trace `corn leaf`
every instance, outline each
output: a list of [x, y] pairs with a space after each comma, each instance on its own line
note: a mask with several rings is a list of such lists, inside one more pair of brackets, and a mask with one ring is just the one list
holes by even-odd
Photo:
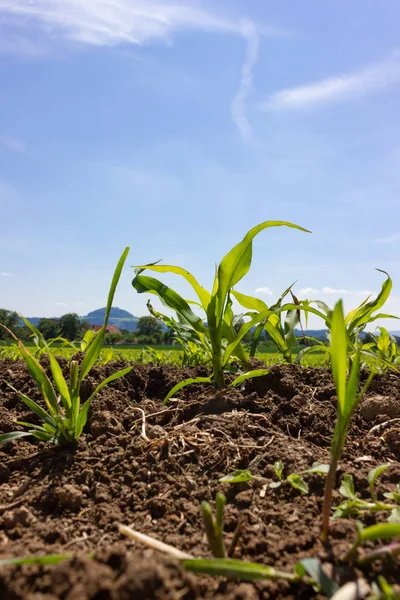
[[249, 379], [266, 375], [271, 371], [268, 369], [256, 369], [243, 374], [236, 378], [230, 385], [232, 386], [236, 386], [245, 381]]
[[202, 307], [206, 310], [211, 298], [210, 293], [198, 283], [195, 277], [188, 271], [182, 268], [177, 266], [167, 265], [144, 265], [142, 266], [135, 266], [134, 268], [141, 271], [146, 269], [157, 272], [162, 273], [173, 273], [181, 276], [185, 278], [194, 290], [198, 297], [200, 301]]
[[55, 554], [53, 555], [48, 555], [37, 557], [25, 557], [23, 558], [17, 557], [2, 559], [0, 559], [0, 566], [8, 566], [12, 565], [16, 566], [29, 565], [38, 565], [42, 566], [47, 565], [54, 565], [60, 563], [61, 561], [73, 558], [74, 554]]
[[25, 395], [14, 388], [14, 387], [7, 383], [8, 387], [10, 387], [14, 392], [18, 394], [20, 398], [26, 405], [31, 410], [36, 414], [45, 422], [54, 427], [56, 427], [56, 422], [54, 418], [43, 409], [34, 401]]
[[233, 484], [236, 483], [244, 483], [254, 479], [256, 479], [249, 470], [237, 470], [219, 479], [220, 482]]
[[62, 371], [58, 362], [51, 352], [49, 354], [51, 369], [53, 377], [54, 382], [62, 400], [64, 408], [68, 411], [71, 407], [71, 399], [67, 383], [62, 373]]
[[348, 344], [346, 330], [344, 322], [343, 309], [342, 300], [336, 304], [332, 317], [331, 340], [331, 352], [332, 372], [336, 388], [338, 400], [338, 406], [342, 415], [345, 412], [346, 404], [347, 365], [347, 346]]
[[23, 437], [27, 437], [32, 435], [31, 433], [22, 431], [14, 431], [16, 432], [12, 432], [1, 434], [0, 437], [0, 444], [1, 444], [13, 441], [19, 439]]
[[215, 558], [209, 559], [196, 558], [183, 560], [181, 563], [185, 569], [191, 572], [206, 574], [214, 576], [218, 576], [247, 581], [251, 581], [259, 579], [277, 579], [281, 578], [291, 581], [296, 581], [299, 577], [295, 574], [278, 571], [272, 567], [242, 561], [234, 559], [219, 559]]
[[400, 538], [400, 524], [394, 523], [384, 523], [375, 525], [362, 529], [359, 533], [359, 541], [363, 542], [368, 541], [374, 541], [382, 539], [387, 539]]
[[212, 377], [198, 377], [196, 378], [188, 378], [180, 382], [172, 388], [165, 398], [163, 402], [164, 406], [168, 402], [170, 398], [174, 396], [174, 394], [183, 388], [189, 385], [196, 383], [212, 383]]

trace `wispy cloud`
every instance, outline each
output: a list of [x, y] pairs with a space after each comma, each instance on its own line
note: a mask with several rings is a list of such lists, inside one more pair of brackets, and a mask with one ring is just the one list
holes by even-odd
[[352, 292], [348, 290], [341, 288], [337, 288], [325, 287], [322, 289], [322, 293], [328, 295], [345, 295], [352, 294]]
[[15, 274], [10, 272], [6, 272], [2, 271], [4, 272], [0, 272], [0, 276], [4, 277], [8, 277], [10, 278], [15, 277]]
[[62, 302], [57, 302], [57, 305], [61, 307], [68, 307], [68, 303]]
[[246, 59], [241, 69], [241, 78], [238, 90], [231, 104], [231, 116], [240, 133], [245, 140], [250, 141], [253, 139], [253, 130], [248, 120], [246, 103], [253, 90], [253, 69], [258, 57], [259, 45], [259, 36], [255, 27], [251, 21], [244, 21], [242, 27], [242, 32], [247, 41]]
[[369, 290], [365, 290], [353, 291], [342, 288], [335, 288], [327, 286], [319, 290], [318, 288], [308, 287], [300, 289], [298, 293], [300, 297], [306, 297], [312, 295], [314, 296], [319, 295], [323, 296], [326, 295], [330, 296], [331, 295], [337, 296], [350, 295], [356, 295], [367, 296], [374, 295], [377, 293]]
[[317, 81], [306, 85], [281, 90], [273, 94], [260, 105], [261, 110], [306, 109], [330, 103], [346, 101], [382, 90], [400, 82], [400, 63], [399, 56], [397, 55], [384, 61], [376, 63], [351, 73], [347, 73]]
[[260, 293], [268, 296], [272, 296], [273, 294], [273, 293], [269, 287], [260, 287], [255, 290], [255, 293]]
[[8, 149], [22, 154], [26, 154], [27, 152], [25, 143], [17, 139], [10, 136], [0, 134], [0, 145]]
[[375, 243], [384, 244], [391, 244], [400, 241], [400, 233], [395, 233], [375, 240]]
[[[113, 46], [121, 44], [147, 44], [159, 41], [170, 42], [174, 34], [182, 31], [197, 30], [241, 36], [246, 40], [247, 47], [245, 61], [241, 69], [240, 83], [236, 94], [231, 104], [231, 116], [243, 138], [247, 140], [252, 139], [252, 129], [247, 118], [246, 103], [253, 89], [253, 68], [257, 60], [259, 48], [259, 36], [282, 35], [284, 32], [259, 24], [255, 25], [251, 20], [231, 16], [230, 11], [220, 3], [215, 3], [213, 8], [208, 4], [195, 3], [190, 0], [178, 2], [170, 0], [84, 0], [61, 0], [36, 0], [32, 3], [25, 0], [0, 0], [0, 16], [2, 20], [2, 39], [0, 43], [0, 52], [13, 52], [25, 55], [38, 44], [38, 57], [43, 53], [43, 49], [50, 46], [60, 39], [67, 43], [74, 43], [98, 46]], [[15, 34], [22, 30], [24, 35]], [[42, 35], [38, 39], [38, 30]]]

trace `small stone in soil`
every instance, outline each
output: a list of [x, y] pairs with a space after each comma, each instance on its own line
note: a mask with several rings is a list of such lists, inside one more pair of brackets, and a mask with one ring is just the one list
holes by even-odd
[[83, 499], [83, 495], [81, 491], [70, 484], [67, 484], [62, 487], [57, 488], [56, 493], [57, 498], [61, 506], [67, 508], [75, 509], [80, 507]]

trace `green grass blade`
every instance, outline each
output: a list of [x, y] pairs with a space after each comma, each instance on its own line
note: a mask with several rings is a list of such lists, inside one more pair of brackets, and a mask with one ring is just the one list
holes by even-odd
[[332, 317], [331, 332], [331, 354], [332, 372], [336, 388], [338, 400], [338, 406], [342, 415], [345, 412], [346, 404], [347, 365], [347, 349], [348, 343], [343, 313], [343, 307], [341, 299], [335, 306]]
[[315, 558], [306, 558], [299, 561], [313, 581], [317, 584], [321, 591], [329, 598], [330, 598], [339, 590], [339, 586], [325, 573], [322, 567], [320, 560]]
[[374, 525], [361, 530], [359, 533], [359, 539], [361, 542], [370, 541], [374, 541], [383, 539], [387, 539], [400, 538], [400, 524], [394, 523], [383, 523], [381, 524]]
[[127, 257], [131, 248], [126, 247], [123, 252], [119, 260], [112, 279], [107, 301], [105, 318], [104, 325], [105, 327], [108, 322], [110, 312], [114, 298], [115, 293], [121, 274], [123, 268]]
[[284, 579], [290, 581], [295, 581], [299, 578], [296, 574], [288, 573], [279, 571], [270, 566], [266, 566], [234, 559], [219, 559], [215, 558], [207, 559], [198, 558], [194, 559], [187, 559], [180, 561], [185, 569], [191, 572], [223, 577], [247, 581], [251, 581], [261, 579]]
[[56, 422], [54, 418], [37, 404], [37, 403], [25, 395], [21, 392], [15, 389], [14, 387], [7, 383], [8, 387], [18, 394], [20, 398], [26, 405], [26, 406], [36, 414], [37, 414], [42, 421], [45, 422], [54, 427], [56, 427]]
[[12, 432], [1, 434], [0, 437], [0, 444], [1, 444], [13, 441], [19, 439], [23, 437], [27, 437], [33, 435], [29, 432], [17, 431], [13, 432]]
[[63, 375], [62, 371], [58, 362], [51, 352], [49, 354], [50, 364], [54, 382], [59, 393], [61, 397], [63, 405], [67, 412], [71, 409], [71, 399], [67, 383]]
[[236, 378], [230, 385], [232, 386], [236, 386], [245, 381], [253, 378], [262, 376], [266, 375], [271, 371], [268, 369], [256, 369], [243, 374]]
[[252, 475], [251, 471], [247, 470], [237, 470], [219, 479], [219, 482], [224, 483], [228, 483], [232, 484], [237, 483], [245, 483], [251, 480], [256, 479], [256, 477]]
[[[95, 337], [90, 344], [86, 351], [85, 356], [82, 362], [80, 375], [79, 378], [79, 384], [83, 381], [90, 371], [96, 362], [100, 354], [102, 348], [105, 331], [104, 325], [97, 333]], [[72, 403], [72, 397], [71, 400]]]
[[196, 383], [212, 383], [212, 377], [199, 377], [195, 378], [188, 378], [180, 382], [172, 388], [165, 398], [163, 402], [164, 406], [168, 402], [170, 398], [174, 396], [174, 394], [183, 388], [189, 385]]
[[386, 281], [382, 284], [381, 290], [377, 297], [373, 300], [364, 304], [364, 303], [354, 311], [354, 313], [348, 323], [348, 329], [353, 330], [357, 328], [365, 326], [371, 319], [372, 313], [380, 309], [385, 303], [389, 297], [392, 287], [392, 281], [388, 273], [380, 269], [375, 269], [378, 271], [385, 274], [387, 277]]
[[41, 566], [48, 565], [55, 565], [61, 562], [61, 561], [73, 558], [74, 554], [56, 554], [52, 555], [48, 555], [37, 557], [12, 558], [0, 559], [0, 566], [7, 566], [12, 565], [16, 566], [29, 565], [37, 565]]

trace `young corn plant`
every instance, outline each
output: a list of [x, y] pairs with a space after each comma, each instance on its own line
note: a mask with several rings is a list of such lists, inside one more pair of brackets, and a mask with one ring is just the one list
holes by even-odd
[[[391, 503], [379, 501], [376, 494], [375, 487], [377, 480], [382, 473], [392, 465], [386, 464], [377, 467], [371, 470], [368, 475], [369, 487], [371, 497], [371, 501], [363, 500], [357, 495], [352, 475], [346, 474], [343, 476], [339, 492], [344, 499], [336, 508], [332, 518], [334, 519], [352, 516], [359, 516], [365, 513], [384, 511], [391, 511], [387, 522], [396, 522], [397, 518], [400, 522], [400, 498], [397, 505]], [[393, 499], [396, 493], [387, 493], [386, 497]]]
[[331, 457], [328, 475], [326, 481], [323, 505], [322, 524], [322, 539], [326, 540], [328, 536], [332, 497], [336, 474], [337, 466], [343, 451], [351, 418], [354, 411], [368, 387], [374, 374], [373, 369], [369, 375], [366, 383], [360, 392], [358, 392], [360, 365], [360, 350], [356, 349], [348, 377], [349, 358], [348, 354], [349, 334], [343, 312], [342, 301], [338, 301], [333, 311], [331, 322], [331, 331], [330, 356], [332, 372], [337, 394], [337, 418], [331, 448]]
[[[392, 288], [392, 281], [388, 273], [380, 269], [376, 270], [386, 275], [386, 279], [383, 284], [380, 292], [375, 299], [371, 300], [369, 296], [356, 308], [348, 313], [344, 318], [347, 341], [347, 347], [349, 354], [354, 355], [359, 347], [359, 339], [360, 335], [368, 325], [379, 319], [386, 318], [392, 318], [397, 319], [398, 317], [389, 314], [377, 312], [383, 307], [390, 295]], [[300, 307], [306, 314], [311, 313], [323, 319], [327, 328], [331, 332], [334, 311], [322, 301], [299, 300]], [[305, 355], [310, 353], [323, 351], [329, 355], [329, 350], [328, 346], [317, 340], [313, 340], [315, 345], [304, 349], [299, 354], [296, 362], [300, 362]], [[296, 304], [291, 307], [295, 308]]]
[[[18, 421], [17, 424], [27, 429], [27, 431], [17, 431], [0, 435], [0, 444], [18, 439], [23, 437], [32, 436], [44, 441], [56, 444], [68, 444], [74, 442], [79, 438], [86, 423], [89, 409], [94, 398], [101, 389], [111, 382], [127, 374], [132, 367], [118, 371], [100, 383], [85, 402], [81, 404], [81, 388], [87, 376], [99, 357], [115, 291], [130, 248], [126, 248], [120, 258], [112, 280], [107, 303], [104, 325], [93, 338], [86, 349], [84, 358], [80, 366], [77, 361], [72, 360], [70, 364], [69, 383], [65, 379], [59, 364], [47, 346], [53, 383], [41, 365], [29, 350], [9, 331], [17, 341], [21, 355], [30, 373], [42, 395], [44, 408], [27, 396], [8, 384], [20, 397], [27, 407], [39, 417], [41, 425]], [[46, 342], [37, 329], [24, 318], [25, 323], [39, 339], [46, 348]]]
[[[150, 264], [135, 267], [135, 275], [132, 284], [138, 293], [150, 293], [158, 296], [163, 303], [176, 314], [178, 323], [192, 330], [204, 350], [210, 358], [212, 366], [212, 377], [207, 380], [213, 382], [216, 390], [225, 389], [225, 369], [230, 359], [234, 357], [247, 369], [249, 357], [242, 344], [243, 338], [253, 327], [280, 310], [264, 309], [244, 323], [236, 333], [234, 326], [235, 321], [232, 306], [233, 289], [249, 271], [251, 265], [253, 240], [256, 235], [266, 228], [284, 226], [308, 232], [307, 230], [291, 223], [280, 221], [266, 221], [251, 229], [242, 240], [225, 256], [217, 268], [211, 293], [200, 285], [193, 275], [181, 267], [168, 265]], [[198, 298], [195, 302], [186, 300], [176, 292], [157, 279], [142, 274], [146, 269], [158, 273], [173, 273], [185, 279], [191, 286]], [[204, 318], [200, 317], [191, 309], [192, 304], [203, 310]], [[193, 380], [185, 380], [180, 387], [193, 383]], [[177, 391], [176, 387], [166, 398]]]
[[377, 361], [380, 371], [384, 372], [391, 368], [397, 368], [400, 362], [400, 358], [398, 354], [398, 348], [396, 338], [390, 334], [384, 327], [379, 327], [380, 335], [378, 336], [371, 334], [373, 341], [362, 345], [361, 350], [362, 354], [368, 356]]
[[[246, 316], [253, 318], [259, 314], [271, 310], [272, 314], [268, 316], [257, 325], [252, 336], [252, 340], [250, 350], [250, 356], [254, 357], [263, 331], [267, 333], [272, 341], [276, 346], [284, 361], [290, 363], [292, 362], [292, 348], [296, 341], [294, 331], [297, 326], [301, 325], [300, 316], [300, 308], [293, 308], [287, 311], [284, 319], [282, 319], [282, 303], [285, 296], [292, 290], [293, 284], [285, 290], [277, 302], [269, 308], [266, 303], [260, 299], [245, 295], [232, 289], [232, 294], [242, 307], [249, 310]], [[294, 302], [298, 301], [292, 294]]]

